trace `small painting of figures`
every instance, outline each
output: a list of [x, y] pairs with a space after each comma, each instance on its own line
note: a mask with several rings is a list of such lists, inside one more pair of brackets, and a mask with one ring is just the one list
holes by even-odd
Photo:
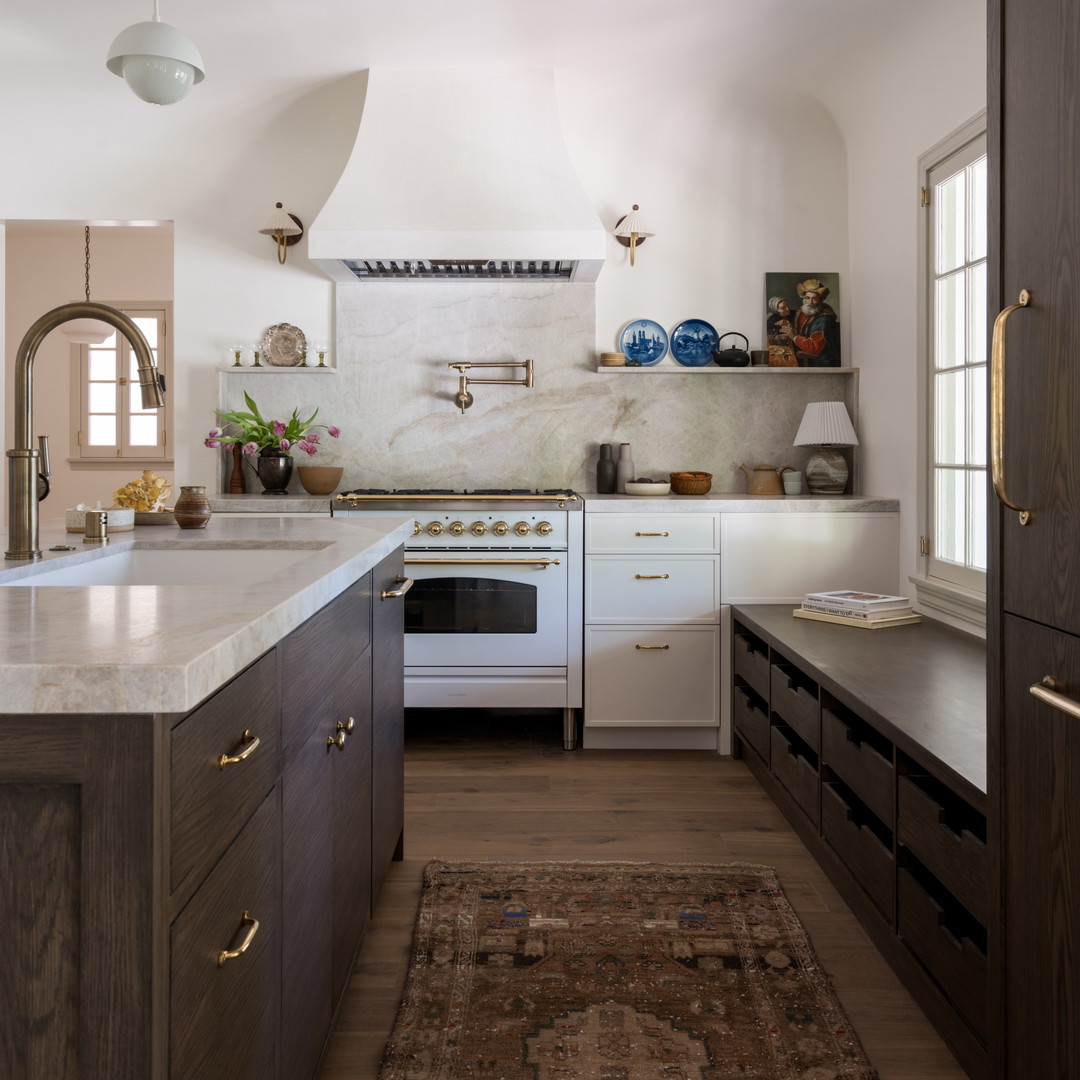
[[766, 332], [770, 366], [841, 367], [841, 340], [839, 316], [839, 275], [835, 273], [800, 273], [772, 272], [765, 274]]

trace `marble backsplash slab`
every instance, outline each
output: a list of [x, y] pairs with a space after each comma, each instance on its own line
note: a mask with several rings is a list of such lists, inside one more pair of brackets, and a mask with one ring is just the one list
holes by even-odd
[[[365, 282], [336, 287], [335, 375], [285, 369], [253, 374], [223, 372], [221, 382], [222, 408], [242, 408], [245, 389], [266, 416], [320, 408], [319, 420], [342, 428], [341, 440], [322, 439], [325, 450], [309, 463], [344, 465], [342, 487], [489, 486], [595, 488], [595, 463], [600, 442], [630, 442], [637, 475], [664, 476], [675, 469], [713, 472], [713, 492], [745, 491], [741, 462], [802, 468], [811, 450], [791, 445], [807, 401], [845, 400], [858, 428], [856, 373], [835, 371], [597, 372], [594, 287], [560, 284]], [[459, 379], [450, 362], [516, 362], [534, 359], [535, 387], [479, 385], [472, 389], [475, 402], [463, 415], [453, 402]], [[479, 378], [519, 379], [522, 369], [477, 371]], [[613, 348], [620, 327], [599, 328], [603, 349]], [[222, 488], [227, 491], [227, 469], [223, 455]]]

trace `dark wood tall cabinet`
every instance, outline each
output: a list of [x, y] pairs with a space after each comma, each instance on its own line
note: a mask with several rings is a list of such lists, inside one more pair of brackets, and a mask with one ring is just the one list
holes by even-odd
[[1080, 1076], [1080, 310], [1080, 5], [1070, 0], [989, 0], [988, 134], [990, 161], [990, 310], [997, 312], [1017, 303], [1022, 289], [1030, 290], [1030, 303], [1013, 311], [998, 332], [1004, 371], [1000, 454], [1006, 498], [1031, 514], [1025, 525], [1017, 511], [993, 500], [990, 513], [990, 570], [988, 583], [989, 789], [995, 861], [991, 954], [995, 957], [990, 1052], [994, 1075], [1009, 1079]]

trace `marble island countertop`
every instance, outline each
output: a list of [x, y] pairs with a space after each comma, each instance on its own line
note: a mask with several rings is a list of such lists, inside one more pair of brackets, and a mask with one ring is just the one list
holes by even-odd
[[[0, 568], [0, 589], [0, 690], [5, 714], [187, 712], [352, 584], [411, 535], [412, 521], [398, 514], [377, 518], [292, 518], [286, 513], [279, 518], [212, 518], [205, 529], [183, 530], [168, 526], [137, 526], [133, 531], [114, 533], [106, 547], [83, 545], [81, 535], [66, 533], [62, 520], [41, 523], [42, 561], [5, 561]], [[287, 548], [320, 544], [257, 584], [80, 586], [31, 586], [35, 570], [94, 561], [141, 544], [157, 548], [234, 547], [251, 541]], [[75, 552], [48, 552], [51, 545], [74, 544]]]

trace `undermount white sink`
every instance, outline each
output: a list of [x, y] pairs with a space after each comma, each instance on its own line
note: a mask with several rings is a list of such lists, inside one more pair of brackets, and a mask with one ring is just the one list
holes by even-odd
[[327, 546], [329, 542], [292, 542], [186, 545], [182, 547], [134, 546], [112, 550], [97, 558], [68, 565], [49, 563], [34, 568], [32, 573], [5, 580], [8, 575], [0, 574], [0, 585], [12, 587], [65, 586], [242, 586], [263, 581]]

